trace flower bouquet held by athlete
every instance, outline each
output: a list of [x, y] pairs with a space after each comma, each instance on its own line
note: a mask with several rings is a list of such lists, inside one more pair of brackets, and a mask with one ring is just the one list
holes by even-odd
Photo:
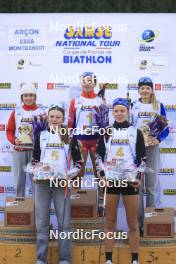
[[[95, 160], [96, 144], [98, 136], [98, 129], [107, 127], [109, 123], [108, 116], [108, 107], [106, 106], [104, 98], [102, 98], [101, 92], [99, 97], [94, 91], [97, 81], [96, 76], [91, 72], [84, 72], [81, 77], [82, 93], [80, 97], [72, 99], [70, 104], [69, 113], [68, 127], [71, 128], [76, 129], [73, 136], [80, 141], [81, 145], [81, 149], [84, 161], [84, 165], [81, 170], [80, 175], [80, 180], [84, 175], [85, 171], [85, 167], [88, 155], [89, 153], [91, 158], [93, 166], [94, 175], [97, 175], [96, 171]], [[95, 127], [95, 132], [94, 130]]]
[[145, 148], [144, 139], [142, 133], [129, 124], [128, 120], [129, 110], [129, 105], [126, 99], [122, 98], [118, 98], [113, 101], [113, 115], [115, 120], [113, 126], [107, 129], [107, 133], [103, 136], [100, 135], [97, 142], [96, 157], [96, 164], [98, 177], [105, 180], [107, 188], [106, 193], [105, 224], [105, 234], [106, 232], [105, 246], [106, 264], [112, 264], [112, 256], [114, 239], [107, 237], [109, 232], [114, 232], [117, 224], [117, 210], [121, 194], [126, 212], [127, 221], [129, 230], [129, 241], [131, 250], [132, 264], [138, 264], [139, 241], [138, 220], [139, 194], [139, 187], [142, 174], [145, 169]]
[[141, 77], [138, 83], [138, 90], [140, 97], [137, 101], [133, 102], [131, 114], [132, 116], [132, 123], [135, 127], [140, 129], [142, 132], [144, 137], [146, 149], [146, 165], [148, 169], [146, 170], [143, 184], [141, 184], [140, 193], [140, 206], [139, 215], [141, 234], [142, 236], [143, 229], [144, 207], [143, 195], [144, 193], [144, 185], [146, 190], [146, 207], [156, 207], [156, 192], [158, 180], [159, 164], [160, 160], [159, 147], [159, 143], [167, 137], [169, 133], [169, 129], [167, 124], [165, 107], [162, 103], [157, 100], [153, 88], [153, 84], [152, 80], [148, 77]]
[[[40, 133], [37, 134], [34, 147], [32, 165], [33, 163], [35, 178], [35, 200], [37, 239], [37, 257], [36, 264], [47, 264], [47, 257], [49, 237], [49, 224], [51, 200], [53, 198], [58, 224], [58, 233], [63, 232], [66, 234], [66, 239], [58, 238], [60, 256], [58, 264], [71, 264], [71, 239], [68, 234], [71, 230], [71, 208], [70, 187], [68, 184], [68, 180], [75, 178], [80, 170], [83, 162], [79, 146], [77, 141], [74, 137], [71, 142], [68, 136], [68, 129], [63, 125], [65, 114], [64, 109], [58, 106], [50, 106], [48, 113], [48, 128]], [[52, 185], [51, 184], [50, 178], [58, 178], [58, 186]], [[72, 157], [74, 167], [70, 170], [70, 163]], [[64, 180], [67, 182], [66, 186], [60, 185]]]
[[13, 166], [15, 179], [16, 193], [16, 197], [25, 197], [25, 191], [26, 175], [25, 168], [28, 163], [31, 162], [32, 157], [33, 139], [33, 128], [32, 123], [34, 116], [44, 115], [44, 111], [36, 105], [36, 89], [35, 84], [31, 83], [22, 83], [20, 92], [22, 105], [18, 107], [12, 112], [8, 122], [7, 129], [7, 137], [10, 142], [14, 145], [13, 160]]

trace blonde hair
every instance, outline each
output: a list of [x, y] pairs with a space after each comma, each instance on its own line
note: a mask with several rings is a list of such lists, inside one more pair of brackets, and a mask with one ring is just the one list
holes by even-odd
[[153, 90], [151, 97], [151, 102], [153, 106], [154, 110], [156, 110], [156, 112], [159, 108], [158, 102], [156, 98], [156, 96]]

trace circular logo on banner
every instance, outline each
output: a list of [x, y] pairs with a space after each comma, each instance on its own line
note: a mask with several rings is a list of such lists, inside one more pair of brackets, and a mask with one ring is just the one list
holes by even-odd
[[142, 35], [138, 40], [142, 43], [147, 43], [152, 42], [155, 38], [159, 37], [160, 33], [158, 30], [155, 30], [155, 31], [147, 29], [148, 30], [145, 30], [142, 34]]

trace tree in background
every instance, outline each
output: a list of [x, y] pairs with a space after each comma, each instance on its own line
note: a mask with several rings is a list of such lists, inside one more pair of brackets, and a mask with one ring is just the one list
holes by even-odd
[[87, 0], [89, 1], [81, 0], [45, 0], [4, 0], [0, 0], [0, 12], [5, 13], [3, 12], [10, 13], [24, 13], [37, 12], [41, 13], [52, 12], [146, 12], [144, 13], [151, 12], [165, 12], [171, 13], [176, 12], [176, 1], [174, 0], [125, 0]]

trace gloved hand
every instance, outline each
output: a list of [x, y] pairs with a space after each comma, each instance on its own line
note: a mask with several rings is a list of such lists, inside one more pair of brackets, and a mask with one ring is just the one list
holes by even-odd
[[95, 106], [93, 106], [93, 111], [94, 109], [95, 113], [99, 113], [100, 111], [99, 107]]
[[141, 185], [141, 181], [144, 174], [145, 173], [143, 173], [139, 171], [138, 171], [135, 181], [136, 182], [130, 182], [130, 185], [135, 188], [139, 188]]
[[143, 176], [144, 176], [144, 173], [139, 171], [137, 174], [137, 175], [136, 179], [140, 181], [141, 181]]
[[141, 163], [137, 168], [138, 172], [144, 173], [146, 169], [146, 162], [142, 160]]
[[99, 170], [98, 172], [97, 170], [97, 175], [99, 179], [103, 178], [105, 175], [105, 174], [104, 170]]
[[141, 184], [141, 181], [137, 179], [135, 180], [137, 181], [130, 183], [131, 186], [135, 188], [139, 188]]

